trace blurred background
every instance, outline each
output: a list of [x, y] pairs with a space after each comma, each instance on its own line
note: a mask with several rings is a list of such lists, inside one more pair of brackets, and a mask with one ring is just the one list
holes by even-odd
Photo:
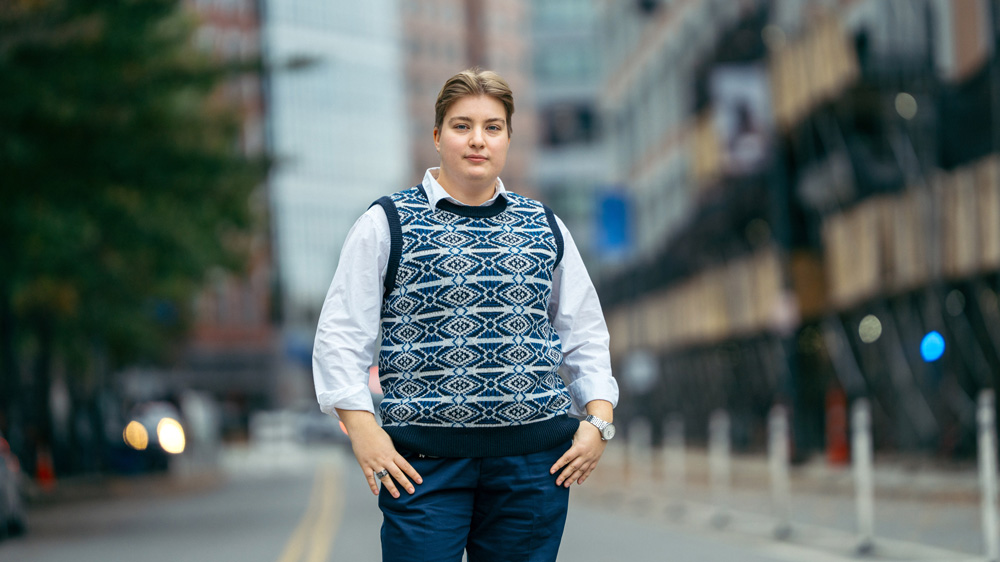
[[682, 418], [689, 444], [705, 444], [711, 411], [729, 412], [733, 450], [752, 453], [766, 449], [768, 411], [778, 403], [790, 411], [793, 461], [849, 462], [847, 410], [857, 397], [871, 400], [876, 454], [964, 462], [976, 457], [975, 396], [1000, 378], [1000, 2], [993, 0], [378, 0], [359, 2], [306, 0], [7, 0], [0, 9], [0, 431], [25, 478], [41, 484], [66, 475], [160, 471], [178, 454], [155, 428], [163, 418], [179, 421], [185, 462], [210, 464], [222, 444], [246, 442], [256, 412], [317, 413], [309, 363], [316, 321], [348, 228], [376, 197], [419, 183], [424, 170], [439, 163], [432, 144], [433, 104], [443, 80], [473, 64], [498, 71], [515, 90], [514, 139], [503, 179], [509, 189], [546, 201], [568, 225], [595, 281], [611, 332], [613, 363], [623, 394], [616, 416], [625, 437], [632, 420], [646, 420], [658, 444], [668, 420]]

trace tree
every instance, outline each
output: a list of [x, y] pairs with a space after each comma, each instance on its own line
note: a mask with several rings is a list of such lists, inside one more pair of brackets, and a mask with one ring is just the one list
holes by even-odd
[[[40, 442], [49, 440], [48, 399], [52, 357], [61, 357], [71, 375], [84, 376], [91, 368], [95, 349], [114, 366], [135, 359], [160, 359], [184, 331], [193, 295], [209, 269], [220, 264], [235, 270], [243, 263], [245, 233], [253, 226], [248, 197], [265, 179], [269, 162], [239, 152], [240, 116], [214, 93], [226, 78], [260, 70], [261, 66], [221, 62], [193, 47], [195, 21], [178, 0], [8, 0], [0, 5], [0, 266], [0, 429], [18, 422], [21, 414]], [[23, 398], [19, 372], [32, 372], [31, 399]]]

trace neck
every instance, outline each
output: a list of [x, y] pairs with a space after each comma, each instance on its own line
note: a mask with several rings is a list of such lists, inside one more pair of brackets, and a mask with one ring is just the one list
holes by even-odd
[[496, 178], [480, 183], [470, 184], [451, 181], [441, 170], [437, 170], [435, 178], [444, 190], [452, 197], [463, 204], [471, 206], [478, 206], [487, 201], [496, 193]]

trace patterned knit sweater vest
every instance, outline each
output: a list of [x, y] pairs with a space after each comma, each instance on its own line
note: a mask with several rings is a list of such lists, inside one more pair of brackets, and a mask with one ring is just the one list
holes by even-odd
[[511, 193], [487, 207], [465, 207], [443, 200], [432, 210], [421, 185], [376, 201], [386, 210], [392, 239], [382, 311], [382, 338], [378, 363], [384, 398], [379, 406], [384, 428], [400, 450], [441, 457], [475, 457], [517, 455], [543, 451], [569, 441], [580, 423], [566, 414], [572, 400], [557, 370], [563, 361], [560, 341], [547, 316], [553, 274], [562, 254], [562, 238], [551, 211], [539, 202]]

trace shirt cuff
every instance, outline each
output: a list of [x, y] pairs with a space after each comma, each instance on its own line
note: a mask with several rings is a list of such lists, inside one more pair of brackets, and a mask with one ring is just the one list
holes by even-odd
[[355, 384], [334, 392], [325, 392], [319, 393], [317, 397], [322, 411], [327, 414], [339, 419], [336, 409], [349, 410], [363, 410], [368, 411], [374, 414], [374, 403], [368, 386], [364, 384]]
[[610, 376], [592, 374], [575, 380], [567, 386], [573, 401], [570, 411], [570, 415], [581, 416], [586, 416], [586, 404], [593, 400], [605, 400], [611, 403], [613, 407], [617, 406], [619, 395], [619, 388], [616, 380]]

